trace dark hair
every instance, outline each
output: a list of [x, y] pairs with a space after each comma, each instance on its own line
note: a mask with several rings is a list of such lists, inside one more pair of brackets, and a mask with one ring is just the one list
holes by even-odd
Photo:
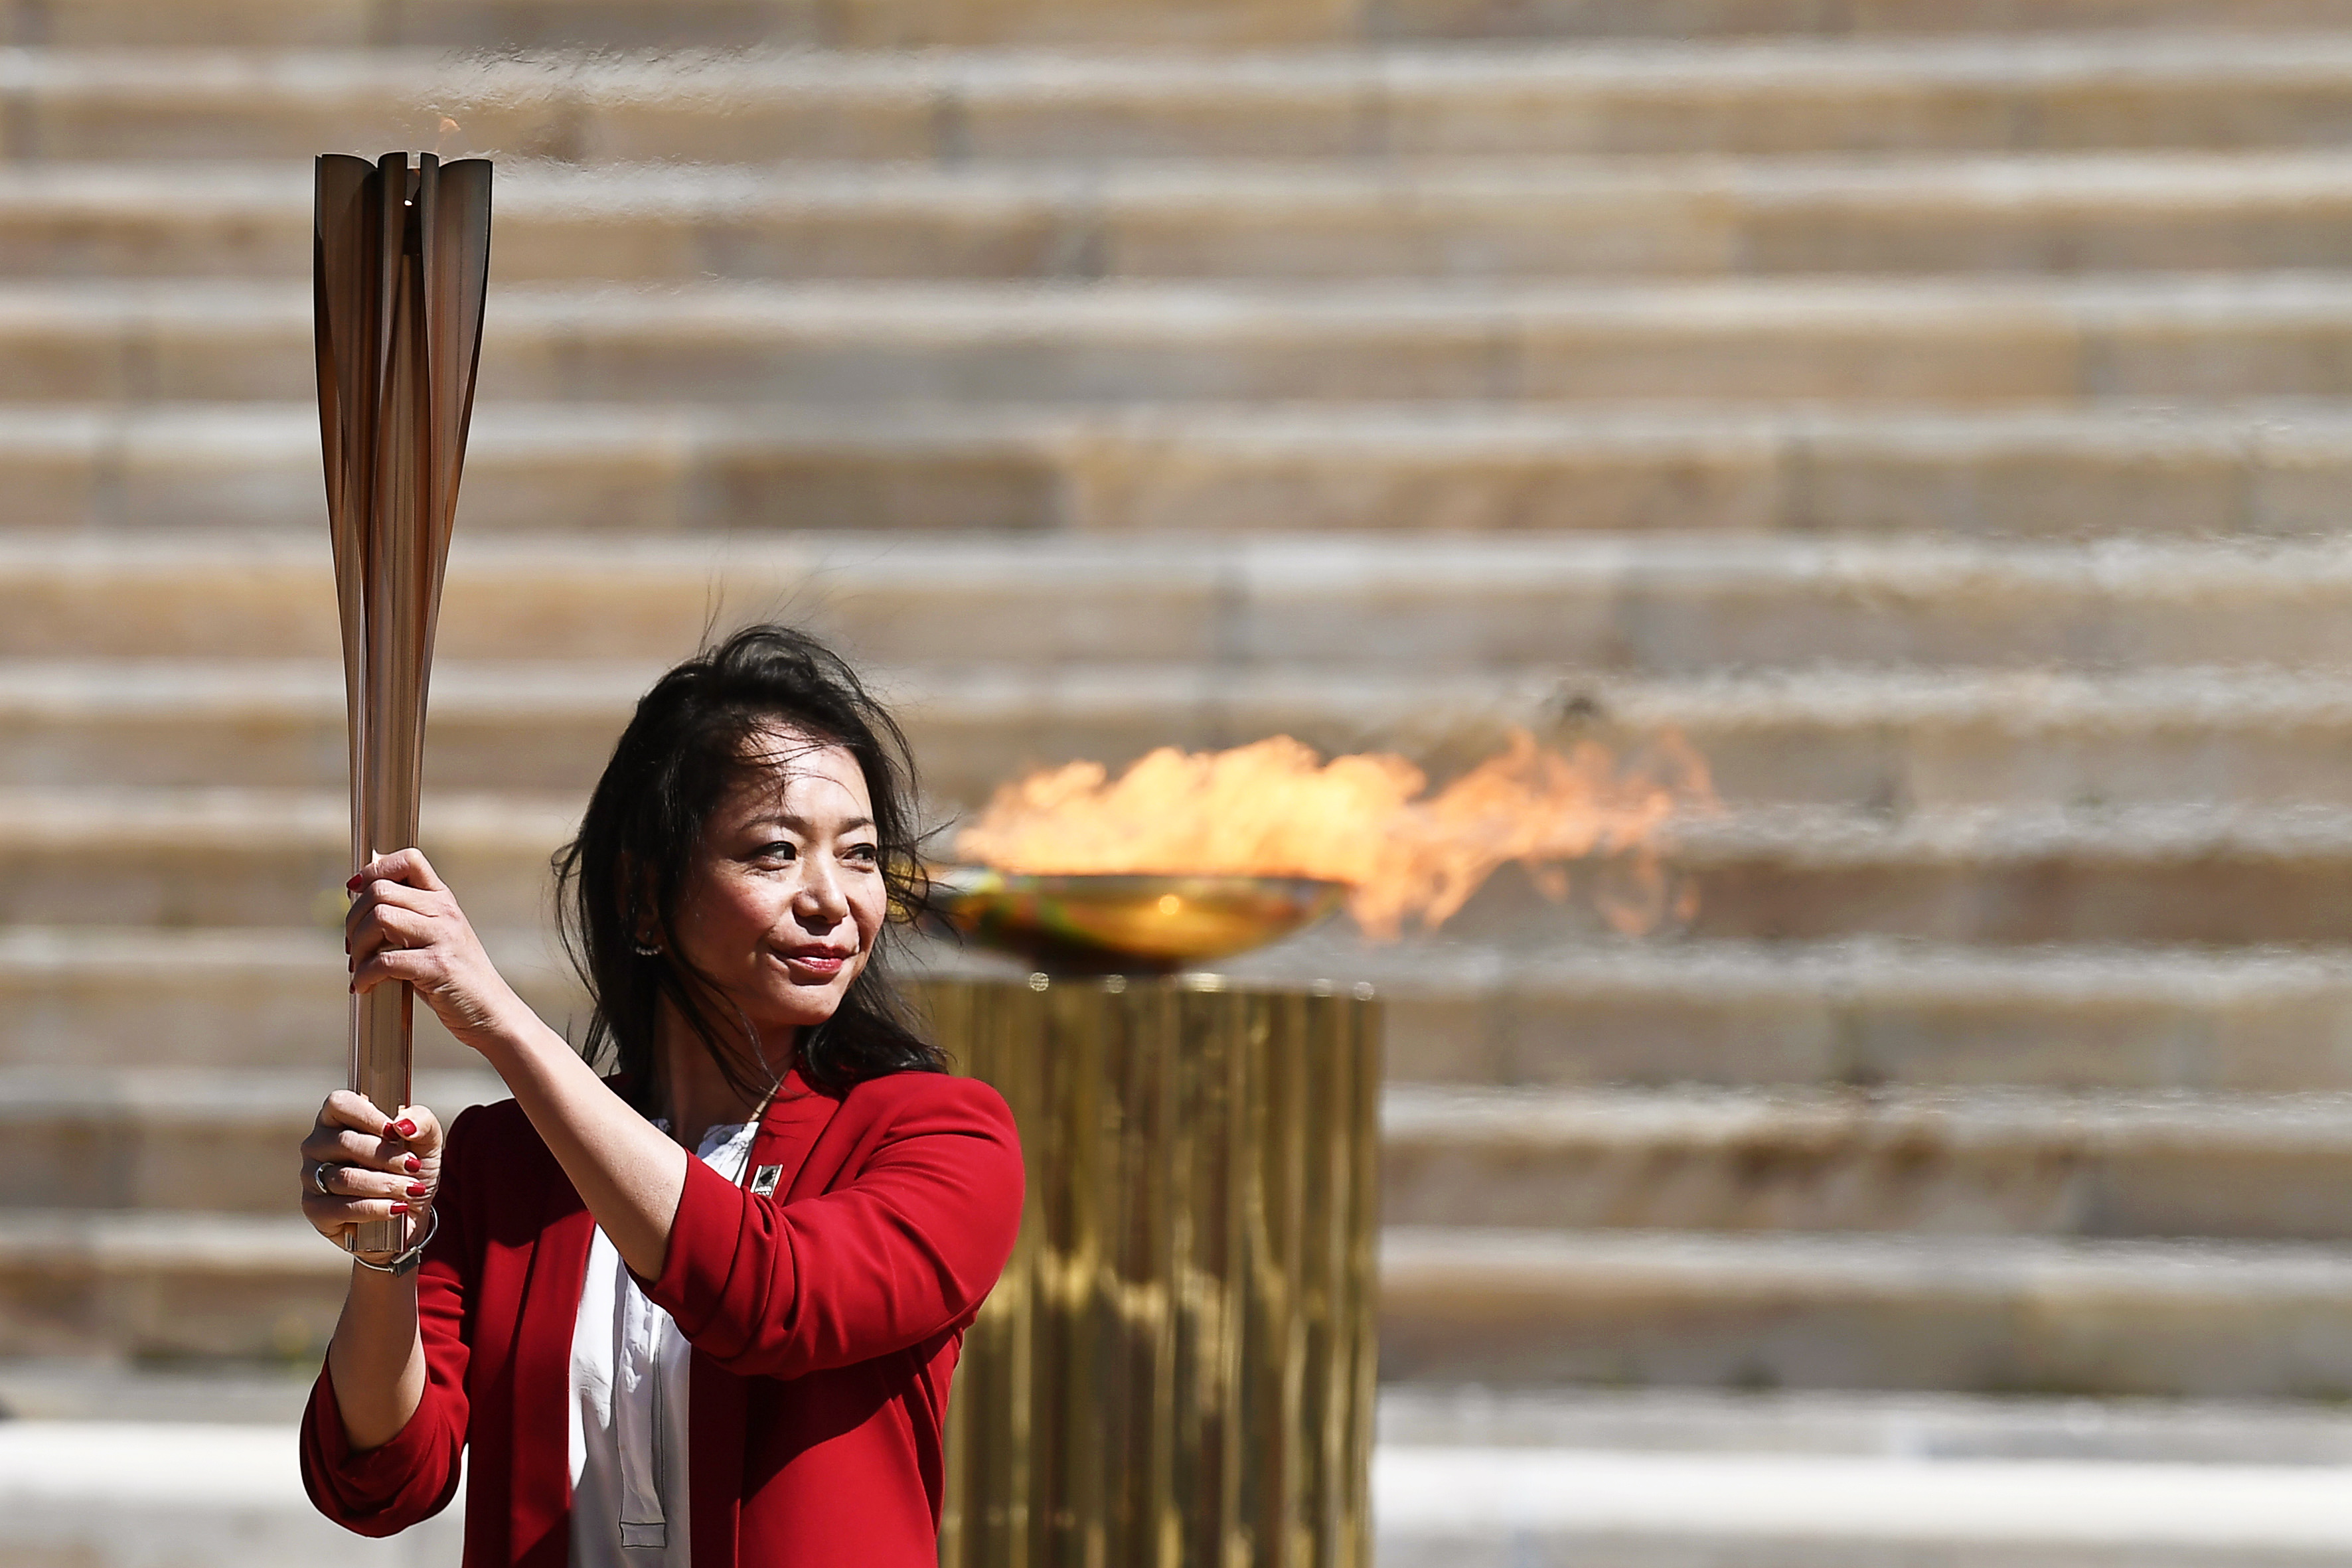
[[[726, 1006], [719, 988], [681, 956], [674, 934], [679, 897], [707, 821], [731, 784], [765, 764], [748, 747], [761, 731], [782, 725], [854, 755], [868, 789], [890, 910], [876, 949], [828, 1021], [803, 1032], [796, 1064], [810, 1083], [833, 1094], [894, 1071], [944, 1071], [944, 1056], [919, 1036], [886, 972], [885, 950], [925, 904], [927, 889], [918, 852], [913, 763], [903, 731], [842, 659], [807, 633], [775, 625], [752, 625], [670, 670], [640, 700], [590, 799], [578, 836], [554, 857], [564, 948], [594, 1004], [582, 1053], [593, 1063], [622, 1073], [624, 1091], [640, 1110], [650, 1110], [658, 1092], [654, 1049], [661, 1002], [667, 998], [736, 1089], [755, 1096], [768, 1091], [725, 1047], [717, 1010]], [[641, 932], [659, 932], [658, 952], [640, 952]], [[739, 1013], [737, 1032], [752, 1033]]]

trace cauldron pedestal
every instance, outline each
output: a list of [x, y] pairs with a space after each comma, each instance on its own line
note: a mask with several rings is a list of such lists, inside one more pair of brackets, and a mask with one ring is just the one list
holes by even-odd
[[967, 1339], [950, 1409], [942, 1568], [1366, 1568], [1370, 1559], [1368, 1474], [1373, 1410], [1379, 1009], [1367, 994], [1252, 990], [1205, 976], [1063, 978], [933, 982], [922, 989], [938, 1037], [961, 1069], [996, 1086], [1019, 1120], [1029, 1180], [1022, 1234], [1013, 1260]]

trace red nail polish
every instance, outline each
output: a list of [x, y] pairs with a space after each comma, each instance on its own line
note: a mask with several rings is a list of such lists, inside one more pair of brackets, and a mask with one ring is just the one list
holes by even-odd
[[396, 1140], [399, 1136], [397, 1124], [393, 1122], [387, 1122], [383, 1131], [382, 1136], [388, 1141]]
[[362, 874], [354, 874], [345, 884], [347, 890], [354, 892], [358, 890], [363, 879]]
[[390, 1205], [390, 1213], [394, 1215], [402, 1215], [409, 1212], [409, 1205], [402, 1203], [395, 1203]]
[[404, 1118], [394, 1124], [402, 1139], [414, 1137], [418, 1130], [413, 1120]]
[[428, 1195], [430, 1189], [428, 1184], [421, 1183], [416, 1183], [409, 1185], [406, 1190], [407, 1195], [411, 1197], [423, 1197]]
[[408, 1173], [415, 1174], [421, 1172], [421, 1161], [417, 1156], [411, 1155], [404, 1158], [404, 1166]]

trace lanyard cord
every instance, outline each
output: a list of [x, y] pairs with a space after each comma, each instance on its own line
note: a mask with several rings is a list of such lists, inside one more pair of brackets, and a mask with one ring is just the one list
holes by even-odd
[[773, 1103], [781, 1085], [780, 1079], [777, 1085], [772, 1086], [754, 1110], [749, 1121], [742, 1158], [735, 1182], [739, 1189], [747, 1189], [753, 1166], [753, 1155], [766, 1113]]
[[796, 1060], [793, 1067], [772, 1083], [753, 1110], [749, 1123], [750, 1134], [745, 1145], [744, 1157], [736, 1179], [738, 1189], [748, 1189], [755, 1167], [752, 1156], [767, 1114], [773, 1105], [783, 1085], [784, 1080], [806, 1056], [807, 1047], [813, 1045], [832, 1020], [828, 1018], [809, 1028], [794, 1053]]

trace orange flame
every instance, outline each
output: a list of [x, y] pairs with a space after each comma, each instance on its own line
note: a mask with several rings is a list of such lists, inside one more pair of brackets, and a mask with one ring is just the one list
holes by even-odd
[[1669, 911], [1668, 883], [1654, 847], [1662, 827], [1676, 813], [1714, 805], [1704, 761], [1675, 734], [1656, 738], [1643, 764], [1625, 767], [1607, 747], [1588, 741], [1565, 752], [1543, 748], [1525, 731], [1514, 731], [1506, 748], [1429, 798], [1423, 772], [1396, 754], [1344, 755], [1324, 763], [1310, 748], [1285, 735], [1215, 754], [1156, 750], [1113, 782], [1101, 763], [1080, 761], [1003, 785], [981, 816], [957, 836], [958, 855], [1003, 870], [1036, 874], [1229, 874], [1317, 878], [1350, 884], [1349, 912], [1370, 936], [1392, 940], [1410, 919], [1431, 930], [1455, 913], [1498, 867], [1517, 860], [1555, 900], [1569, 892], [1568, 862], [1615, 857], [1617, 875], [1598, 879], [1595, 902], [1612, 927], [1630, 933], [1653, 928]]

